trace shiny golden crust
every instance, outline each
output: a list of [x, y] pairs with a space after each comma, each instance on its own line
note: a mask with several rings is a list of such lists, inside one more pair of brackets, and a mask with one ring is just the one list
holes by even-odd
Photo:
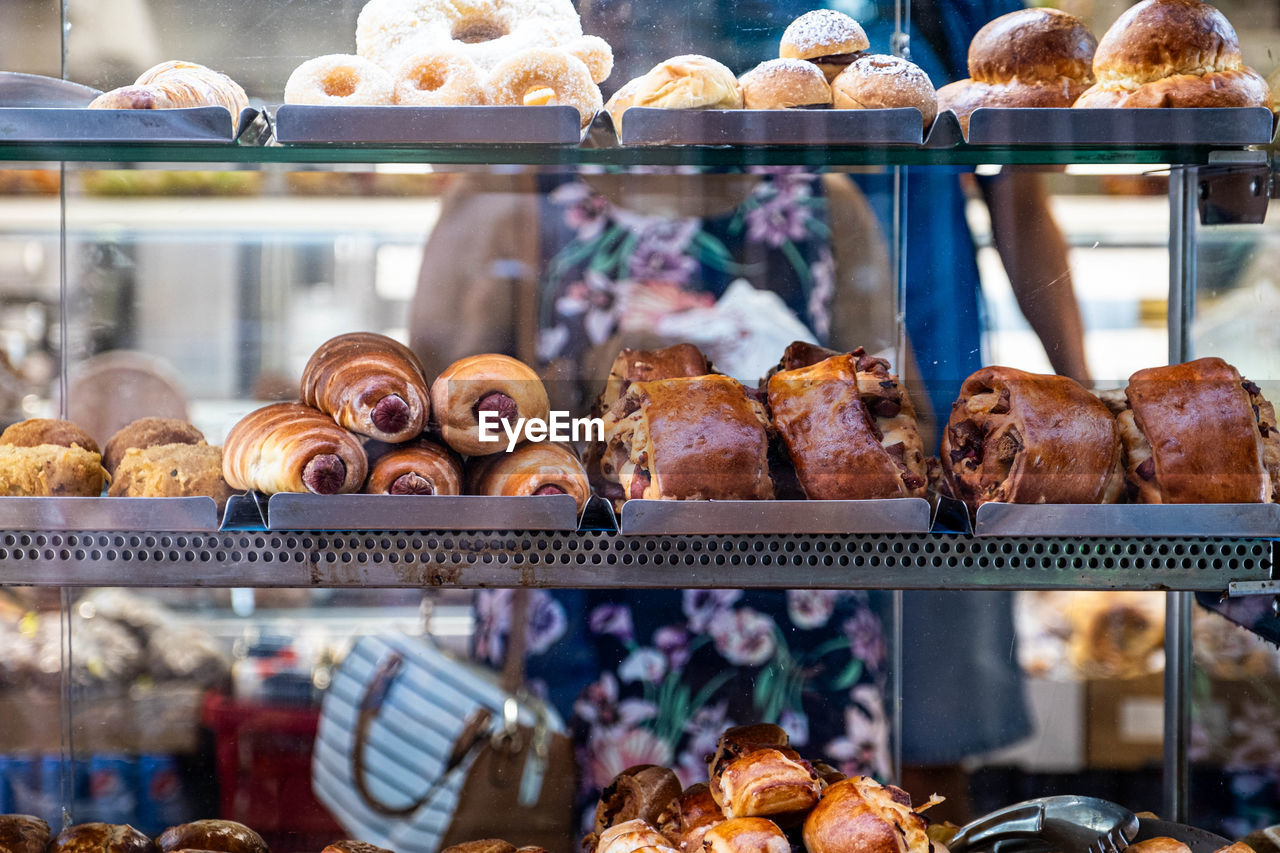
[[[478, 408], [489, 395], [501, 395], [513, 402], [515, 418], [548, 419], [550, 406], [547, 391], [537, 373], [522, 362], [502, 354], [481, 354], [460, 359], [447, 367], [432, 384], [430, 394], [434, 418], [439, 422], [442, 438], [452, 449], [465, 455], [485, 455], [504, 451], [507, 445], [505, 433], [500, 427], [495, 432], [502, 440], [494, 442], [481, 442]], [[513, 418], [511, 424], [513, 430], [517, 421]]]
[[103, 465], [112, 476], [125, 453], [131, 448], [145, 448], [155, 445], [184, 444], [198, 444], [206, 441], [203, 433], [188, 421], [172, 418], [146, 417], [134, 421], [117, 431], [107, 442], [103, 451]]
[[164, 109], [209, 106], [223, 106], [230, 111], [233, 127], [237, 127], [241, 112], [249, 106], [248, 97], [241, 86], [225, 74], [195, 63], [174, 60], [160, 63], [143, 72], [132, 86], [123, 87], [101, 94], [89, 104], [89, 108], [122, 109]]
[[705, 833], [703, 846], [707, 853], [790, 853], [791, 845], [777, 824], [763, 817], [737, 817], [718, 822]]
[[893, 786], [883, 786], [868, 777], [853, 777], [831, 785], [804, 821], [803, 837], [806, 850], [811, 853], [928, 853], [931, 849], [924, 818], [912, 809], [909, 794]]
[[155, 853], [157, 847], [148, 836], [129, 825], [116, 825], [96, 822], [70, 826], [59, 833], [49, 846], [49, 853]]
[[77, 445], [67, 447], [51, 443], [32, 447], [7, 445], [0, 445], [0, 495], [50, 497], [95, 497], [100, 495], [108, 477], [100, 462], [100, 456]]
[[425, 438], [399, 445], [387, 445], [376, 459], [371, 457], [369, 472], [363, 491], [372, 494], [462, 495], [463, 467], [460, 459], [451, 449]]
[[526, 496], [561, 493], [573, 496], [579, 512], [583, 510], [591, 493], [585, 469], [575, 453], [561, 445], [549, 443], [526, 443], [508, 453], [503, 452], [473, 459], [469, 464], [466, 476], [466, 490], [468, 494], [499, 496]]
[[0, 816], [0, 849], [12, 853], [46, 853], [51, 833], [48, 823], [40, 818], [28, 815], [10, 814]]
[[605, 108], [610, 114], [616, 127], [620, 127], [625, 111], [633, 107], [645, 107], [671, 109], [740, 109], [743, 105], [742, 91], [732, 71], [721, 63], [706, 56], [691, 54], [673, 57], [657, 65], [647, 73], [630, 81], [613, 94]]
[[597, 399], [593, 408], [593, 415], [602, 416], [634, 382], [706, 375], [713, 371], [707, 358], [694, 344], [682, 343], [655, 350], [622, 349], [614, 359], [605, 388]]
[[323, 849], [320, 853], [392, 853], [392, 851], [361, 841], [344, 840], [330, 844]]
[[355, 332], [334, 336], [315, 350], [303, 369], [300, 394], [302, 402], [327, 414], [345, 429], [388, 443], [407, 441], [419, 435], [425, 429], [430, 412], [430, 397], [422, 365], [409, 348], [383, 334]]
[[1016, 80], [1006, 83], [986, 83], [970, 79], [961, 80], [946, 85], [937, 90], [938, 111], [950, 110], [957, 115], [962, 129], [967, 134], [971, 115], [977, 108], [1066, 108], [1077, 104], [1077, 100], [1088, 87], [1087, 83], [1063, 77], [1056, 82], [1044, 84], [1026, 83]]
[[968, 53], [968, 68], [972, 79], [987, 83], [1009, 83], [1016, 80], [1024, 84], [1058, 85], [1064, 78], [1088, 86], [1093, 80], [1092, 63], [1098, 43], [1082, 20], [1075, 16], [1052, 8], [1029, 8], [1002, 15], [983, 26], [971, 41]]
[[745, 109], [784, 109], [800, 107], [830, 106], [832, 102], [832, 92], [825, 76], [814, 64], [804, 60], [779, 58], [762, 62], [739, 78]]
[[245, 825], [229, 820], [200, 820], [169, 828], [155, 840], [163, 853], [169, 853], [186, 848], [213, 851], [221, 853], [269, 853], [268, 846], [257, 833]]
[[235, 492], [224, 479], [222, 472], [222, 448], [208, 445], [203, 441], [197, 444], [158, 444], [143, 448], [129, 448], [120, 462], [108, 490], [108, 495], [118, 497], [184, 497], [207, 496], [213, 498], [221, 512], [230, 496]]
[[1242, 68], [1233, 70], [1210, 72], [1198, 75], [1173, 75], [1131, 88], [1100, 82], [1081, 94], [1074, 107], [1085, 108], [1212, 108], [1274, 106], [1271, 92], [1263, 78], [1251, 69]]
[[65, 447], [78, 446], [95, 454], [100, 453], [99, 446], [90, 435], [77, 425], [69, 421], [43, 418], [34, 418], [15, 423], [6, 428], [0, 435], [0, 445], [8, 445], [22, 447], [34, 447], [42, 445], [57, 445]]
[[770, 499], [773, 495], [767, 457], [767, 417], [761, 405], [736, 381], [726, 376], [705, 376], [634, 383], [605, 416], [606, 449], [601, 468], [605, 477], [620, 483], [627, 497], [654, 499]]
[[981, 369], [966, 379], [942, 437], [941, 460], [948, 487], [973, 510], [990, 500], [1012, 503], [1110, 503], [1119, 499], [1123, 486], [1122, 445], [1115, 417], [1099, 399], [1070, 378], [1029, 373], [1011, 368], [994, 366]]
[[249, 413], [231, 428], [223, 449], [223, 474], [230, 487], [239, 490], [257, 490], [268, 494], [284, 492], [351, 493], [359, 490], [367, 475], [367, 457], [358, 439], [317, 409], [296, 402], [271, 404]]
[[1167, 836], [1159, 836], [1129, 845], [1128, 850], [1133, 850], [1137, 853], [1191, 853], [1191, 848], [1182, 842]]
[[1203, 358], [1187, 363], [1137, 371], [1130, 379], [1125, 395], [1130, 409], [1117, 416], [1128, 451], [1128, 480], [1138, 503], [1249, 503], [1273, 501], [1275, 488], [1268, 462], [1277, 459], [1274, 411], [1253, 401], [1262, 397], [1256, 386], [1243, 380], [1235, 368], [1219, 358]]
[[726, 818], [769, 817], [784, 825], [798, 824], [819, 799], [821, 784], [813, 767], [792, 750], [784, 747], [755, 749], [721, 766], [710, 784], [713, 796], [719, 791], [718, 801]]
[[668, 839], [654, 827], [642, 819], [638, 818], [614, 825], [600, 834], [594, 853], [634, 853], [643, 848], [655, 848], [662, 851], [674, 851]]
[[459, 843], [445, 848], [439, 853], [514, 853], [517, 848], [505, 840], [497, 839], [480, 839]]
[[899, 57], [880, 54], [865, 54], [855, 60], [836, 76], [831, 85], [833, 106], [838, 109], [884, 109], [913, 107], [921, 111], [924, 128], [931, 125], [938, 111], [937, 94], [927, 74], [917, 65]]
[[725, 819], [724, 815], [711, 792], [708, 783], [696, 783], [683, 791], [673, 803], [671, 814], [671, 823], [667, 833], [682, 853], [694, 853], [703, 849], [703, 838], [708, 830]]
[[779, 48], [779, 56], [783, 58], [796, 58], [812, 61], [821, 69], [829, 82], [860, 52], [868, 49], [870, 44], [865, 32], [859, 23], [847, 15], [831, 9], [816, 9], [800, 16], [791, 22], [782, 35]]
[[676, 821], [675, 807], [681, 794], [681, 785], [674, 772], [666, 767], [644, 764], [628, 768], [619, 773], [602, 792], [595, 810], [593, 828], [594, 841], [613, 826], [638, 819], [657, 829], [670, 839], [670, 833], [666, 832], [662, 822]]
[[1100, 84], [1131, 88], [1166, 77], [1178, 75], [1198, 75], [1210, 72], [1236, 70], [1241, 67], [1242, 59], [1237, 35], [1227, 18], [1215, 7], [1200, 0], [1141, 0], [1121, 14], [1100, 40], [1094, 59], [1094, 72]]

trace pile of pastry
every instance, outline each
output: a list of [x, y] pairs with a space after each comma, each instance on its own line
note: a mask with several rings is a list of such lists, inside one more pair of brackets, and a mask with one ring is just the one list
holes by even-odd
[[330, 54], [305, 61], [291, 75], [284, 90], [285, 103], [325, 105], [530, 105], [563, 104], [577, 107], [585, 127], [602, 105], [599, 85], [612, 72], [612, 47], [598, 36], [583, 34], [579, 17], [570, 0], [468, 0], [464, 2], [406, 2], [402, 0], [371, 0], [363, 8], [357, 21], [355, 54]]
[[429, 383], [419, 359], [400, 342], [374, 332], [341, 333], [318, 347], [303, 369], [298, 401], [273, 403], [248, 413], [231, 428], [226, 440], [222, 471], [232, 488], [270, 494], [288, 492], [328, 495], [360, 492], [399, 495], [572, 495], [581, 510], [590, 496], [588, 480], [576, 453], [566, 445], [535, 441], [534, 424], [549, 419], [549, 396], [538, 374], [522, 362], [501, 354], [485, 354], [459, 359]]

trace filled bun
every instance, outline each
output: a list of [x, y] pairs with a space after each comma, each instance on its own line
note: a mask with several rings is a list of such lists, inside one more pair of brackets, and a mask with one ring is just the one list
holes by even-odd
[[803, 833], [804, 846], [808, 853], [929, 853], [931, 847], [924, 818], [912, 808], [910, 797], [905, 791], [893, 786], [883, 786], [868, 777], [853, 777], [830, 786], [804, 822]]
[[743, 74], [739, 80], [742, 92], [744, 109], [784, 109], [802, 107], [830, 106], [832, 102], [832, 90], [825, 76], [817, 66], [804, 60], [779, 58], [765, 61]]
[[740, 109], [743, 105], [742, 91], [733, 72], [720, 62], [702, 55], [688, 54], [671, 58], [657, 65], [647, 73], [628, 82], [611, 97], [605, 108], [612, 116], [615, 126], [620, 127], [622, 115], [631, 107], [645, 107], [669, 109]]
[[828, 81], [832, 80], [860, 53], [870, 47], [869, 39], [859, 23], [844, 13], [829, 9], [817, 9], [799, 16], [786, 28], [781, 39], [779, 50], [779, 57], [803, 59], [814, 63], [823, 71]]
[[938, 108], [936, 91], [927, 74], [917, 65], [899, 57], [880, 54], [866, 54], [853, 61], [832, 82], [833, 106], [838, 109], [882, 109], [913, 107], [921, 111], [924, 127], [930, 126], [936, 116]]

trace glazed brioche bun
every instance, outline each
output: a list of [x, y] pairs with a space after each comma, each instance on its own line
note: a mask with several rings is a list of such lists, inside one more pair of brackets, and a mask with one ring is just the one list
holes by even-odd
[[832, 105], [832, 89], [822, 71], [814, 64], [805, 60], [792, 58], [766, 60], [741, 76], [739, 80], [745, 109], [781, 109]]
[[932, 124], [938, 110], [937, 95], [928, 75], [918, 66], [900, 57], [880, 54], [867, 54], [858, 58], [836, 77], [832, 84], [833, 106], [838, 109], [879, 109], [913, 107], [920, 111], [926, 128]]
[[779, 53], [780, 58], [793, 58], [811, 61], [823, 71], [829, 82], [859, 53], [868, 49], [870, 45], [869, 39], [859, 23], [847, 15], [831, 9], [817, 9], [804, 14], [793, 20], [784, 32], [780, 42]]
[[984, 25], [971, 41], [967, 57], [968, 69], [973, 80], [988, 83], [1055, 84], [1064, 79], [1093, 83], [1092, 67], [1097, 41], [1082, 21], [1073, 15], [1052, 8], [1028, 8], [1003, 15]]
[[1075, 106], [1078, 98], [1088, 89], [1089, 85], [1066, 77], [1053, 84], [1025, 83], [1017, 79], [1004, 83], [989, 83], [968, 79], [955, 82], [937, 89], [937, 107], [939, 111], [950, 110], [956, 114], [962, 130], [967, 136], [971, 115], [977, 108], [1061, 108]]
[[632, 107], [648, 107], [670, 109], [740, 109], [743, 105], [742, 91], [733, 72], [721, 63], [702, 55], [691, 54], [677, 56], [660, 63], [644, 75], [628, 82], [611, 97], [604, 107], [610, 114], [616, 127], [620, 127], [623, 114]]

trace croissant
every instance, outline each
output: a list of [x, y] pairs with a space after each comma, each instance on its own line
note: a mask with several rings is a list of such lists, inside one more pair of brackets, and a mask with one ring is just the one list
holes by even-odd
[[563, 446], [555, 444], [529, 443], [518, 447], [510, 453], [500, 453], [471, 459], [467, 477], [467, 490], [469, 494], [500, 496], [519, 496], [565, 494], [573, 496], [580, 512], [584, 508], [591, 492], [585, 471], [576, 454]]
[[912, 808], [910, 797], [905, 791], [894, 786], [883, 786], [869, 777], [853, 777], [827, 787], [822, 798], [805, 819], [803, 827], [804, 846], [808, 853], [929, 853], [932, 849], [924, 817]]
[[373, 494], [410, 495], [462, 495], [463, 469], [461, 459], [447, 447], [427, 439], [396, 445], [379, 445], [376, 457], [372, 446], [376, 444], [372, 442], [365, 446], [370, 460], [368, 477], [362, 491]]
[[268, 846], [259, 834], [243, 824], [230, 820], [211, 819], [199, 820], [168, 828], [156, 839], [162, 853], [173, 853], [184, 849], [218, 851], [226, 853], [268, 853]]
[[167, 109], [209, 106], [224, 106], [231, 113], [233, 128], [237, 128], [241, 112], [249, 106], [248, 98], [242, 87], [228, 76], [196, 63], [175, 60], [161, 63], [142, 73], [133, 84], [106, 92], [96, 98], [88, 105], [91, 109]]
[[319, 494], [353, 493], [359, 490], [367, 475], [367, 457], [358, 439], [320, 411], [299, 402], [271, 404], [248, 414], [231, 428], [223, 449], [223, 475], [234, 489], [256, 490], [269, 494], [284, 492], [311, 492]]
[[738, 817], [721, 821], [709, 829], [704, 836], [703, 847], [709, 853], [791, 853], [791, 845], [782, 831], [773, 821], [759, 817]]
[[384, 335], [364, 331], [337, 335], [323, 344], [312, 354], [303, 370], [301, 382], [301, 401], [329, 415], [345, 429], [388, 443], [407, 441], [421, 434], [426, 426], [430, 411], [430, 398], [421, 362], [406, 346]]
[[51, 833], [48, 823], [40, 818], [28, 815], [11, 814], [0, 816], [0, 849], [14, 853], [45, 853]]
[[498, 416], [490, 422], [506, 421], [514, 431], [519, 418], [547, 420], [550, 406], [546, 389], [536, 372], [519, 360], [500, 354], [483, 354], [460, 359], [447, 367], [431, 385], [431, 404], [444, 441], [455, 450], [468, 456], [481, 456], [503, 451], [507, 443], [502, 429], [490, 430], [503, 440], [486, 442], [480, 440], [480, 412], [493, 412]]
[[150, 838], [131, 826], [93, 822], [68, 827], [58, 834], [49, 845], [49, 853], [156, 853], [157, 847]]
[[927, 484], [923, 448], [910, 398], [889, 370], [887, 361], [866, 355], [861, 348], [849, 354], [831, 356], [810, 366], [779, 371], [768, 379], [768, 399], [775, 425], [784, 442], [805, 496], [811, 499], [848, 500], [924, 496]]
[[1114, 503], [1123, 491], [1122, 446], [1116, 420], [1105, 404], [1075, 381], [1061, 376], [1034, 374], [1006, 367], [984, 367], [966, 379], [942, 437], [941, 462], [947, 488], [973, 510], [989, 500], [1013, 503]]

